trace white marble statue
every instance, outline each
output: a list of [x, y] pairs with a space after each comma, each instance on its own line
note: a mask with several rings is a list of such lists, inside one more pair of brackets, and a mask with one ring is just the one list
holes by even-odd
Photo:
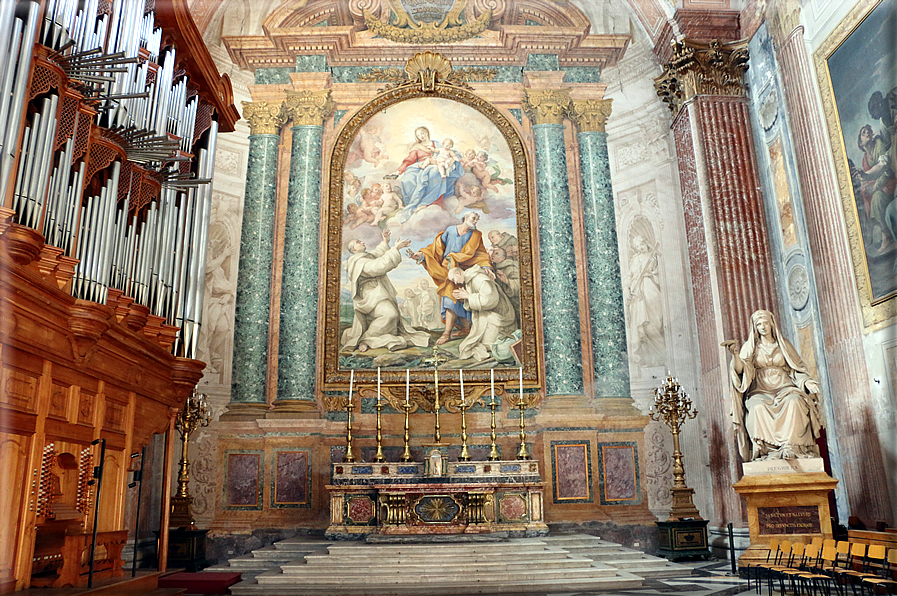
[[772, 312], [758, 309], [751, 317], [751, 328], [748, 338], [738, 351], [734, 339], [722, 343], [733, 355], [730, 367], [730, 379], [733, 391], [732, 413], [738, 447], [744, 461], [820, 457], [816, 442], [822, 426], [819, 402], [820, 387], [792, 345], [780, 332]]

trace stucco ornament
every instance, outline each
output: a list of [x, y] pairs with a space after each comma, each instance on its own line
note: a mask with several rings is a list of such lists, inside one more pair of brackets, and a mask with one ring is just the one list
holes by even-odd
[[820, 391], [818, 381], [813, 378], [792, 344], [782, 336], [771, 312], [759, 309], [751, 317], [751, 326], [748, 337], [739, 351], [735, 340], [728, 340], [722, 343], [734, 356], [730, 364], [730, 377], [733, 398], [732, 413], [738, 449], [744, 461], [820, 457], [817, 442], [822, 426], [819, 401]]

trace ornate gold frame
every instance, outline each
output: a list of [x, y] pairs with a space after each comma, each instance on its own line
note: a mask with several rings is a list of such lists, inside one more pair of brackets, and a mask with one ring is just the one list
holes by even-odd
[[825, 119], [827, 124], [845, 220], [865, 333], [887, 326], [897, 315], [897, 292], [873, 302], [870, 277], [865, 255], [854, 193], [847, 162], [847, 153], [827, 61], [872, 11], [880, 4], [882, 0], [865, 0], [858, 3], [832, 31], [813, 54]]
[[[342, 259], [341, 251], [342, 233], [343, 174], [351, 142], [370, 118], [386, 108], [408, 100], [426, 97], [442, 98], [460, 102], [478, 111], [489, 119], [503, 135], [511, 151], [514, 168], [515, 196], [521, 279], [521, 329], [523, 333], [523, 361], [524, 387], [541, 388], [541, 362], [537, 342], [533, 249], [530, 195], [531, 182], [524, 141], [515, 128], [492, 104], [474, 93], [459, 86], [436, 82], [434, 89], [425, 91], [417, 84], [407, 84], [386, 90], [353, 114], [339, 132], [330, 157], [329, 184], [326, 211], [323, 329], [322, 372], [321, 387], [324, 392], [345, 391], [349, 383], [349, 370], [339, 370], [339, 299]], [[503, 394], [505, 384], [517, 391], [519, 371], [515, 368], [496, 368], [495, 373], [496, 395]], [[405, 371], [382, 371], [382, 381], [385, 391], [391, 385], [404, 389]], [[490, 383], [490, 370], [465, 370], [465, 382], [473, 385]], [[376, 383], [376, 370], [355, 370], [356, 388]], [[411, 383], [420, 385], [433, 382], [433, 371], [426, 369], [411, 370]], [[457, 383], [445, 378], [446, 387]], [[414, 399], [422, 406], [424, 400]]]

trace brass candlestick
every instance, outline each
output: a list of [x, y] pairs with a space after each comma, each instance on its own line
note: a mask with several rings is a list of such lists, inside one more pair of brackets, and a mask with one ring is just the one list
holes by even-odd
[[663, 422], [669, 427], [673, 437], [673, 464], [674, 482], [671, 491], [673, 503], [670, 513], [669, 521], [689, 518], [702, 519], [692, 500], [694, 490], [687, 487], [685, 480], [685, 472], [680, 449], [679, 436], [682, 425], [687, 419], [694, 419], [697, 413], [687, 395], [675, 378], [669, 375], [655, 391], [655, 401], [649, 412], [650, 417], [654, 420]]
[[406, 400], [402, 407], [405, 415], [404, 420], [404, 451], [399, 461], [408, 462], [412, 461], [412, 457], [409, 446], [410, 435], [409, 432], [409, 413], [412, 405]]
[[[342, 460], [345, 463], [353, 463], [357, 460], [354, 455], [352, 441], [352, 413], [353, 409], [352, 396], [352, 384], [350, 380], [350, 387], [348, 397], [346, 404], [347, 420], [347, 443], [346, 452]], [[353, 378], [354, 376], [354, 370], [353, 372]]]
[[459, 461], [470, 461], [471, 459], [470, 455], [469, 455], [467, 443], [466, 410], [470, 408], [473, 404], [468, 404], [463, 401], [459, 405], [459, 409], [461, 410], [462, 418], [461, 428], [462, 448], [459, 457]]
[[520, 444], [517, 455], [517, 460], [527, 460], [531, 459], [528, 453], [525, 440], [526, 440], [525, 425], [525, 416], [526, 402], [524, 401], [522, 391], [521, 391], [517, 405], [520, 410]]
[[490, 451], [488, 458], [489, 461], [499, 461], [500, 459], [496, 444], [496, 428], [495, 409], [497, 404], [495, 403], [494, 392], [490, 403], [491, 415], [491, 429], [490, 436], [491, 440]]
[[441, 442], [439, 415], [440, 406], [439, 399], [438, 372], [438, 365], [448, 360], [439, 356], [438, 348], [434, 347], [433, 352], [433, 356], [422, 360], [422, 362], [433, 365], [434, 369], [434, 377], [435, 391], [434, 400], [435, 422], [435, 441], [438, 445]]
[[379, 394], [375, 408], [377, 412], [376, 424], [377, 436], [376, 434], [377, 448], [374, 460], [375, 462], [380, 463], [384, 462], [385, 458], [382, 451], [381, 412], [384, 407]]
[[188, 447], [190, 435], [199, 428], [208, 426], [211, 420], [211, 413], [204, 394], [199, 393], [194, 389], [193, 393], [186, 401], [184, 407], [178, 414], [175, 421], [175, 427], [182, 437], [182, 454], [179, 462], [178, 487], [175, 496], [171, 498], [171, 506], [170, 527], [189, 527], [193, 525], [192, 515], [190, 509], [192, 498], [189, 494], [189, 462]]

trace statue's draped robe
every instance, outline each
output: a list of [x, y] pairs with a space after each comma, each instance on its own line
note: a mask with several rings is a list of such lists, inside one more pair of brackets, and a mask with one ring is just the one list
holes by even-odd
[[[452, 293], [457, 287], [447, 278], [448, 270], [456, 266], [465, 270], [475, 265], [491, 268], [491, 261], [484, 245], [481, 232], [475, 229], [469, 230], [463, 234], [458, 234], [458, 226], [451, 226], [435, 237], [433, 243], [420, 251], [424, 258], [423, 265], [437, 287], [437, 294], [442, 297], [442, 306], [441, 313], [444, 320], [446, 310], [452, 310], [457, 316], [470, 320], [470, 314], [459, 301], [454, 300]], [[443, 264], [446, 259], [448, 264]]]
[[342, 347], [355, 347], [362, 343], [372, 348], [401, 349], [412, 345], [422, 347], [428, 346], [429, 337], [426, 332], [417, 331], [407, 326], [398, 309], [395, 289], [386, 274], [397, 267], [401, 261], [401, 256], [398, 250], [384, 242], [370, 252], [352, 254], [346, 265], [351, 286], [354, 314], [352, 326], [344, 331], [341, 343]]
[[459, 345], [459, 355], [461, 359], [472, 358], [478, 361], [486, 361], [489, 357], [489, 350], [495, 340], [516, 330], [516, 313], [510, 300], [500, 288], [480, 266], [474, 266], [464, 271], [464, 281], [469, 297], [463, 301], [465, 306], [472, 314], [472, 323], [470, 333]]

